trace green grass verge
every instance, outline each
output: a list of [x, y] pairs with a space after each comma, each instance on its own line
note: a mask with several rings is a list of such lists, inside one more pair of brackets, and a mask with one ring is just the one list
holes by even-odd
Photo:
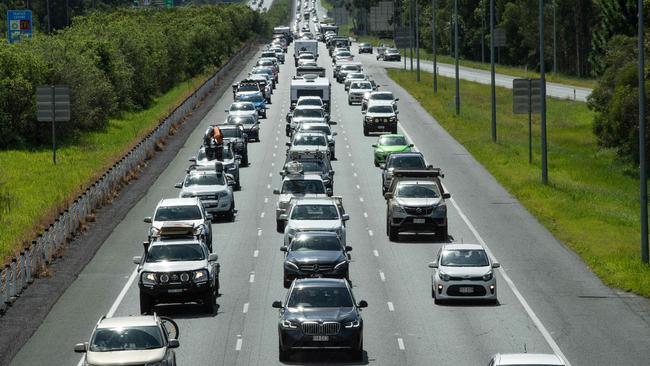
[[475, 158], [488, 169], [503, 186], [510, 192], [560, 240], [581, 256], [587, 264], [606, 284], [645, 296], [650, 296], [650, 267], [640, 262], [638, 182], [636, 172], [616, 159], [614, 152], [598, 148], [592, 129], [593, 113], [582, 103], [552, 99], [548, 101], [549, 185], [540, 184], [539, 116], [534, 124], [534, 160], [531, 166], [528, 162], [528, 125], [526, 116], [512, 114], [512, 91], [504, 88], [497, 88], [499, 143], [491, 143], [490, 126], [490, 94], [488, 86], [461, 80], [461, 99], [467, 102], [462, 104], [460, 116], [456, 116], [453, 102], [454, 88], [453, 79], [439, 77], [439, 93], [435, 97], [432, 92], [432, 75], [424, 73], [420, 84], [415, 81], [415, 73], [390, 69], [388, 75], [407, 90], [453, 136], [470, 151]]
[[[561, 74], [555, 74], [546, 72], [546, 80], [549, 82], [571, 85], [594, 89], [597, 84], [597, 80], [586, 78], [580, 78], [573, 76]], [[530, 71], [522, 67], [509, 66], [503, 65], [495, 65], [496, 72], [501, 74], [524, 78], [530, 77], [534, 78], [539, 77], [539, 73]], [[474, 61], [461, 59], [458, 63], [462, 66], [474, 68], [482, 70], [490, 70], [490, 63], [483, 63], [478, 61]], [[383, 43], [393, 45], [392, 39], [383, 39], [371, 36], [357, 36], [358, 42], [367, 42], [376, 45]], [[454, 57], [439, 54], [437, 58], [438, 62], [450, 64], [454, 64]], [[433, 57], [432, 53], [428, 53], [425, 49], [420, 49], [420, 59], [432, 61]], [[407, 49], [406, 56], [411, 55]], [[485, 55], [489, 59], [489, 53]], [[400, 52], [404, 55], [403, 51]]]
[[[125, 153], [152, 129], [209, 76], [203, 75], [182, 83], [156, 99], [149, 109], [135, 113], [126, 113], [119, 119], [110, 119], [107, 130], [85, 134], [76, 143], [57, 148], [57, 165], [52, 165], [52, 151], [47, 149], [34, 151], [18, 150], [0, 151], [0, 164], [2, 171], [0, 178], [0, 260], [5, 260], [27, 245], [39, 230], [54, 219], [57, 214], [73, 199], [112, 165], [114, 161]], [[44, 133], [49, 133], [49, 124], [44, 126]]]

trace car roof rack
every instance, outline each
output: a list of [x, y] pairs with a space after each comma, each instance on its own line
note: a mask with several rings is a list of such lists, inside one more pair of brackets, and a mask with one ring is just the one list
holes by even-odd
[[437, 177], [444, 178], [444, 174], [442, 173], [440, 168], [427, 167], [426, 169], [415, 170], [413, 169], [403, 170], [399, 169], [393, 170], [393, 178], [433, 178]]

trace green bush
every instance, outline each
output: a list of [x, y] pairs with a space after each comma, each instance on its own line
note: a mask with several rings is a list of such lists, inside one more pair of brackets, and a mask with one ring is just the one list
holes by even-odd
[[100, 130], [106, 127], [109, 118], [126, 111], [147, 109], [154, 98], [178, 83], [218, 66], [231, 56], [240, 46], [267, 28], [267, 22], [256, 12], [241, 3], [218, 6], [182, 7], [170, 9], [121, 9], [107, 13], [96, 12], [86, 16], [74, 18], [72, 26], [50, 35], [36, 34], [32, 41], [13, 45], [0, 42], [0, 149], [15, 148], [34, 148], [49, 142], [48, 129], [36, 122], [34, 94], [37, 86], [48, 84], [63, 84], [71, 87], [71, 121], [60, 126], [62, 140], [75, 138], [83, 131]]

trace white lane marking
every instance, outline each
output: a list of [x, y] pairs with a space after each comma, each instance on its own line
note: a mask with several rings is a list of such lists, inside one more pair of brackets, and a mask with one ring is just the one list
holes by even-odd
[[241, 336], [242, 335], [238, 335], [238, 336], [235, 349], [236, 351], [240, 351], [242, 347], [242, 341], [243, 343]]
[[376, 257], [380, 256], [379, 255], [379, 254], [378, 250], [374, 249], [376, 250], [373, 250], [373, 255]]
[[274, 161], [273, 163], [272, 161], [271, 166], [274, 167], [275, 165]]
[[277, 135], [275, 139], [276, 139], [277, 142], [279, 139], [279, 137]]
[[346, 137], [344, 137], [344, 140], [347, 141], [349, 139]]
[[274, 145], [274, 149], [277, 149], [278, 146], [276, 145]]
[[346, 149], [349, 149], [350, 147], [350, 145], [346, 145]]
[[276, 157], [276, 153], [273, 153], [272, 156], [275, 157]]
[[267, 184], [267, 189], [270, 189], [271, 187], [271, 185], [269, 184]]
[[353, 172], [353, 176], [356, 177], [358, 176], [356, 172]]
[[243, 306], [243, 312], [245, 315], [248, 311], [249, 307], [249, 303], [245, 303]]
[[273, 177], [273, 173], [271, 172], [269, 172], [269, 177], [273, 178], [271, 177]]
[[363, 215], [365, 218], [368, 218], [368, 216], [367, 212], [364, 212]]
[[259, 253], [259, 250], [254, 250], [253, 255], [254, 258], [258, 257]]
[[356, 165], [354, 164], [356, 163], [352, 162], [350, 163], [351, 167], [354, 167]]
[[374, 234], [373, 231], [369, 229], [368, 231], [368, 235], [371, 237], [375, 235]]
[[380, 270], [379, 273], [380, 278], [382, 282], [385, 282], [386, 281], [386, 277], [383, 271]]
[[356, 187], [358, 189], [360, 189], [360, 185], [357, 184]]
[[341, 133], [346, 134], [346, 131], [344, 130], [341, 131], [343, 132]]
[[255, 277], [255, 273], [253, 272], [251, 272], [249, 276], [249, 283], [254, 283]]
[[265, 212], [263, 212], [260, 214], [260, 218], [264, 218], [265, 214]]
[[389, 311], [393, 312], [394, 311], [394, 307], [393, 303], [389, 301], [388, 303], [387, 301], [387, 304]]
[[364, 202], [364, 198], [363, 197], [359, 197], [360, 202]]
[[[551, 335], [536, 314], [529, 305], [523, 296], [519, 291], [512, 280], [505, 271], [504, 267], [498, 268], [498, 270], [528, 315], [531, 320], [555, 353], [557, 355], [563, 360], [566, 366], [571, 366], [571, 364]], [[460, 208], [454, 199], [450, 197], [450, 201], [457, 211], [465, 223], [472, 232], [479, 242], [486, 250], [489, 256], [495, 261], [498, 261], [476, 229], [468, 218]], [[413, 140], [406, 130], [400, 125], [399, 127], [405, 136], [413, 143]], [[417, 146], [414, 150], [418, 151]]]
[[348, 156], [350, 157], [353, 155], [349, 152], [348, 151]]
[[264, 199], [264, 203], [268, 203], [268, 197], [265, 197]]
[[404, 342], [402, 338], [398, 338], [397, 340], [399, 349], [401, 350], [405, 350], [405, 347]]
[[261, 236], [262, 234], [262, 229], [259, 229], [259, 227], [257, 232], [258, 236]]

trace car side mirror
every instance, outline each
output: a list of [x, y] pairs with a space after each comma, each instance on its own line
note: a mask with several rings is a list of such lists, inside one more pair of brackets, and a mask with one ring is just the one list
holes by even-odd
[[282, 303], [279, 301], [275, 301], [272, 303], [272, 307], [275, 308], [281, 309], [282, 307]]
[[357, 307], [360, 308], [366, 308], [368, 307], [368, 303], [364, 300], [362, 300], [358, 303]]
[[382, 164], [379, 165], [379, 168], [383, 170], [387, 169], [386, 168], [386, 165], [382, 163]]
[[333, 176], [335, 175], [335, 171], [334, 170], [330, 170], [329, 173], [332, 177]]
[[492, 264], [492, 268], [499, 268], [501, 267], [500, 263], [496, 262], [493, 262]]
[[399, 98], [395, 98], [395, 101], [399, 101], [400, 99]]
[[287, 142], [286, 141], [285, 146], [290, 147], [292, 146], [291, 142]]
[[196, 163], [197, 159], [195, 156], [193, 156], [189, 158], [188, 161], [194, 163]]
[[346, 246], [345, 249], [346, 252], [349, 252], [353, 250], [354, 249], [350, 246]]
[[327, 188], [326, 191], [326, 195], [328, 196], [332, 196], [333, 194], [333, 190], [331, 188]]
[[349, 221], [350, 219], [350, 218], [349, 214], [343, 214], [342, 217], [342, 221]]
[[182, 183], [178, 182], [180, 183], [177, 183], [173, 186], [178, 189], [182, 188]]
[[285, 246], [281, 246], [280, 249], [280, 251], [285, 252], [289, 251], [287, 250], [289, 249]]
[[397, 115], [398, 113], [399, 115], [399, 111], [398, 111], [393, 112]]
[[278, 195], [280, 194], [280, 190], [278, 189], [274, 189], [273, 192], [273, 194]]
[[414, 144], [409, 144], [409, 147], [412, 147], [410, 148], [414, 147]]
[[279, 216], [279, 220], [284, 221], [288, 220], [288, 215], [286, 214], [282, 214]]
[[393, 199], [394, 195], [392, 192], [386, 192], [384, 195], [384, 197], [386, 200]]
[[215, 218], [214, 217], [212, 214], [206, 214], [206, 220], [211, 221]]
[[238, 154], [235, 155], [235, 160], [241, 161], [242, 160], [242, 156]]
[[378, 147], [378, 144], [372, 144], [371, 147], [376, 148]]
[[74, 352], [79, 353], [86, 353], [87, 351], [87, 344], [85, 343], [79, 343], [74, 346]]
[[226, 109], [223, 111], [227, 113], [230, 111], [227, 109]]
[[151, 224], [152, 222], [152, 217], [145, 217], [143, 221], [146, 223], [147, 223]]
[[218, 254], [214, 253], [210, 253], [212, 254], [209, 254], [208, 259], [209, 262], [216, 262], [218, 259]]
[[367, 113], [367, 110], [364, 110], [360, 113], [365, 114]]
[[178, 340], [176, 339], [170, 339], [168, 343], [168, 348], [178, 348], [180, 345]]
[[442, 196], [442, 198], [446, 199], [450, 199], [451, 198], [451, 194], [449, 193], [443, 193]]
[[337, 132], [333, 132], [332, 135], [332, 136], [336, 136], [339, 134]]
[[141, 264], [142, 260], [142, 257], [140, 256], [134, 256], [132, 260], [134, 264], [138, 265]]
[[432, 262], [428, 264], [428, 267], [433, 269], [438, 268], [438, 263], [436, 262]]

